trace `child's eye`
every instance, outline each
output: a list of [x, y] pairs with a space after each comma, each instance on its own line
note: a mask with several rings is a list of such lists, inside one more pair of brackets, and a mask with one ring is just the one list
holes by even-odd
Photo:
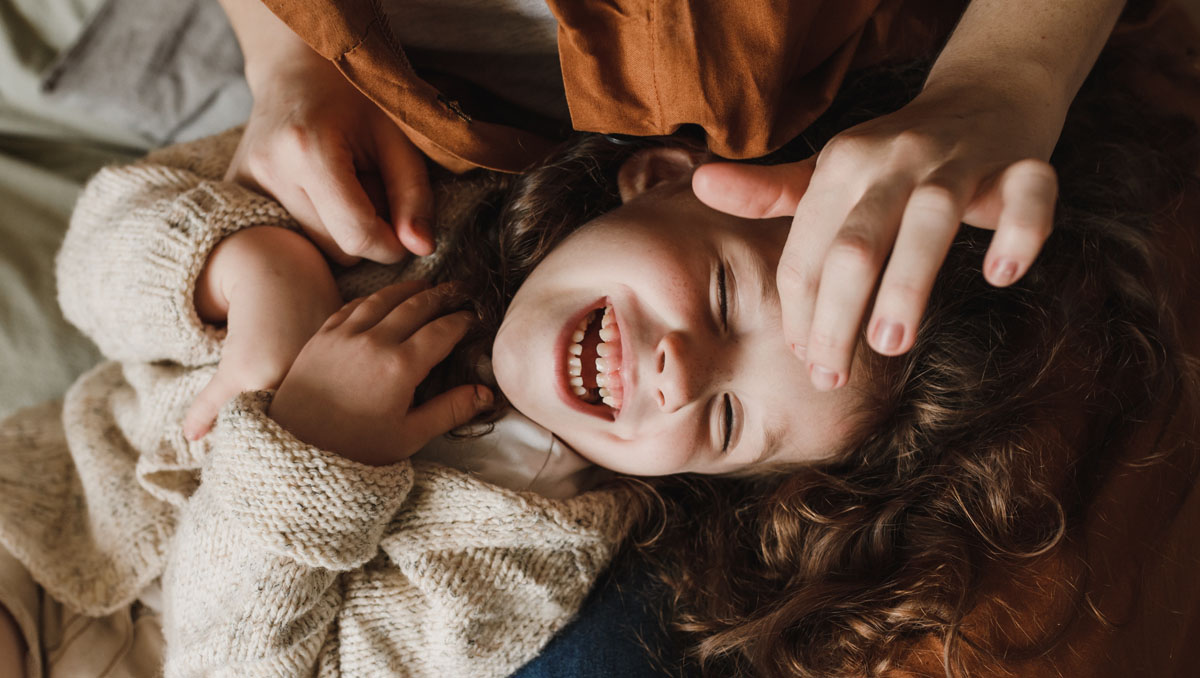
[[724, 394], [723, 399], [723, 415], [724, 431], [722, 449], [722, 453], [727, 452], [731, 441], [734, 424], [733, 418], [734, 416], [731, 398], [729, 394]]
[[728, 303], [726, 281], [726, 266], [722, 260], [718, 270], [718, 300], [721, 322], [724, 329], [728, 330]]

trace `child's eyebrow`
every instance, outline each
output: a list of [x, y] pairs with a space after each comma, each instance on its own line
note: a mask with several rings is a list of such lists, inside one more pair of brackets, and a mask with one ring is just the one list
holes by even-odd
[[751, 275], [751, 283], [757, 282], [760, 306], [769, 307], [777, 305], [778, 298], [775, 280], [775, 271], [768, 265], [763, 256], [753, 247], [746, 246], [743, 251], [743, 258]]
[[781, 450], [784, 437], [784, 432], [783, 427], [777, 425], [775, 426], [767, 426], [764, 430], [764, 438], [760, 453], [756, 458], [748, 463], [752, 466], [766, 463], [777, 454]]

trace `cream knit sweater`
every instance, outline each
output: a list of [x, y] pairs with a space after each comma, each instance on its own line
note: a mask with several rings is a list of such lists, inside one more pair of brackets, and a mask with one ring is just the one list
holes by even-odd
[[[22, 561], [51, 596], [85, 613], [102, 614], [129, 604], [156, 578], [163, 578], [167, 676], [426, 676], [440, 678], [506, 676], [533, 657], [572, 616], [627, 530], [618, 490], [594, 491], [563, 501], [497, 488], [453, 469], [418, 462], [371, 468], [303, 444], [264, 415], [269, 393], [245, 393], [225, 407], [213, 432], [199, 443], [186, 440], [181, 431], [182, 413], [215, 370], [224, 334], [199, 320], [192, 303], [194, 283], [210, 251], [221, 238], [241, 228], [293, 223], [278, 204], [220, 179], [238, 139], [237, 131], [155, 153], [138, 164], [104, 169], [91, 181], [80, 200], [58, 260], [60, 300], [67, 317], [94, 340], [110, 360], [79, 378], [62, 402], [25, 410], [0, 425], [0, 542]], [[397, 276], [385, 267], [364, 266], [340, 280], [346, 295], [363, 293]]]

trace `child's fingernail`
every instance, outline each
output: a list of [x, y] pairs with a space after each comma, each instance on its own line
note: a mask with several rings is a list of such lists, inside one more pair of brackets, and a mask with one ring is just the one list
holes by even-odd
[[993, 279], [997, 285], [1007, 285], [1011, 283], [1016, 279], [1018, 267], [1017, 263], [1010, 259], [998, 259], [992, 266], [992, 275]]
[[876, 345], [881, 351], [890, 352], [897, 350], [899, 347], [903, 337], [903, 326], [896, 322], [888, 320], [880, 320], [876, 326], [874, 340]]
[[810, 374], [814, 387], [821, 391], [828, 391], [833, 390], [839, 386], [840, 379], [840, 375], [836, 372], [819, 365], [814, 364], [810, 366]]
[[485, 387], [481, 386], [475, 386], [475, 396], [476, 404], [481, 407], [489, 406], [493, 401], [493, 395], [491, 391]]

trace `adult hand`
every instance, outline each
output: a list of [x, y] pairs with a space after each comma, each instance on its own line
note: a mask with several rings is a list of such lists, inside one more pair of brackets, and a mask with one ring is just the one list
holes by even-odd
[[303, 349], [277, 391], [268, 414], [301, 441], [363, 463], [381, 465], [406, 459], [435, 437], [464, 424], [491, 401], [491, 392], [483, 386], [464, 385], [439, 395], [417, 407], [413, 407], [414, 391], [432, 368], [445, 358], [466, 333], [474, 319], [465, 311], [442, 315], [447, 298], [444, 287], [429, 289], [420, 281], [391, 285], [367, 297], [354, 300], [332, 315]]
[[784, 337], [800, 358], [807, 361], [814, 386], [824, 391], [846, 385], [866, 312], [875, 299], [866, 335], [872, 349], [889, 356], [909, 351], [936, 276], [961, 223], [997, 231], [983, 261], [983, 274], [992, 285], [1007, 286], [1024, 275], [1050, 233], [1057, 192], [1056, 172], [1046, 163], [1062, 124], [1038, 125], [1038, 102], [976, 86], [926, 90], [905, 108], [837, 134], [813, 159], [771, 167], [715, 163], [698, 168], [692, 183], [698, 197], [714, 208], [744, 217], [795, 217], [777, 271]]
[[[410, 252], [425, 256], [433, 251], [432, 215], [433, 200], [423, 154], [410, 142], [404, 133], [384, 112], [352, 86], [329, 62], [302, 43], [291, 48], [287, 57], [271, 60], [271, 68], [248, 72], [255, 101], [245, 132], [232, 160], [226, 178], [273, 196], [295, 217], [309, 237], [336, 262], [349, 265], [361, 257], [382, 263], [397, 263]], [[380, 217], [364, 185], [363, 177], [377, 173], [381, 180], [391, 223]]]

